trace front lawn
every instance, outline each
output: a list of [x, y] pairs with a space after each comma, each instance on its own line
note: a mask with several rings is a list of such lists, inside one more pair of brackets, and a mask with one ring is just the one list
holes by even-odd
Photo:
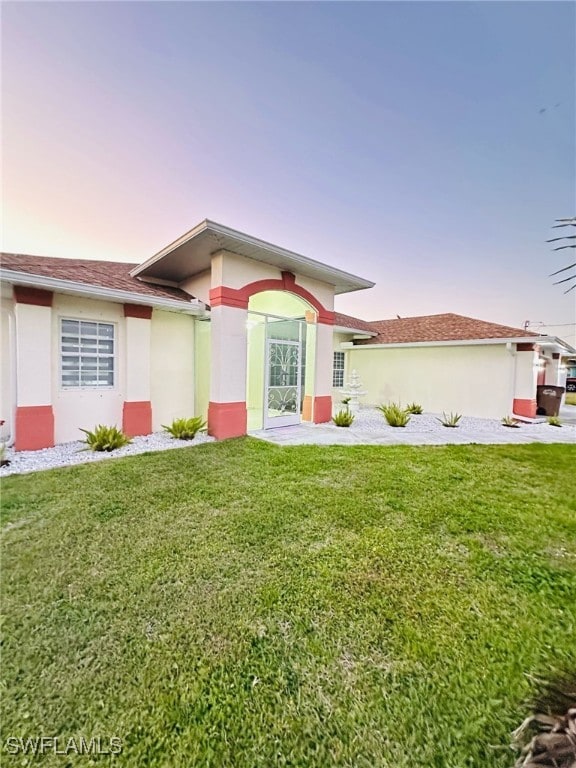
[[[277, 447], [248, 438], [5, 479], [2, 483], [3, 699], [2, 737], [120, 737], [123, 750], [120, 756], [94, 758], [95, 764], [127, 766], [269, 768], [277, 766], [375, 768], [508, 768], [514, 761], [508, 736], [526, 715], [520, 703], [530, 690], [529, 674], [547, 672], [551, 665], [574, 665], [576, 614], [576, 447], [555, 445], [404, 447]], [[40, 762], [43, 766], [89, 765], [90, 757], [47, 754]], [[23, 765], [22, 756], [8, 758], [4, 745], [1, 765]]]

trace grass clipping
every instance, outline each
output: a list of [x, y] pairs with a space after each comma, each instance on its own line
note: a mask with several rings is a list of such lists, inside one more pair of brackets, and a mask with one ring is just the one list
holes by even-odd
[[[533, 715], [529, 716], [514, 733], [516, 744], [523, 747], [521, 755], [514, 768], [576, 768], [576, 673], [560, 676], [549, 682], [539, 682], [540, 692], [532, 703]], [[526, 743], [527, 739], [535, 732], [534, 736]]]

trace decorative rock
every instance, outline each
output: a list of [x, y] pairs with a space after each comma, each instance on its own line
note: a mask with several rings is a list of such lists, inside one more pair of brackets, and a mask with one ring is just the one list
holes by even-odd
[[96, 452], [83, 450], [87, 446], [81, 441], [62, 444], [53, 447], [35, 451], [24, 451], [16, 452], [12, 449], [6, 449], [6, 458], [10, 461], [9, 465], [0, 468], [0, 477], [15, 474], [20, 474], [111, 459], [140, 454], [145, 452], [160, 451], [178, 448], [191, 447], [215, 440], [205, 433], [198, 433], [193, 440], [179, 440], [173, 438], [165, 432], [161, 432], [134, 438], [130, 444], [111, 452]]

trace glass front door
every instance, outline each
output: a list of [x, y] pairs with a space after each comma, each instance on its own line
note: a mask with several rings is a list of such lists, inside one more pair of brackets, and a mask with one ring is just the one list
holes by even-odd
[[301, 322], [295, 321], [268, 322], [266, 346], [266, 370], [264, 413], [264, 428], [286, 426], [300, 423], [301, 402], [302, 364]]

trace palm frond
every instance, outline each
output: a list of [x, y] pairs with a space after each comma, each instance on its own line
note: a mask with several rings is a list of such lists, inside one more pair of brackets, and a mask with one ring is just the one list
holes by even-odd
[[576, 275], [572, 275], [559, 281], [556, 281], [552, 284], [555, 285], [565, 283], [565, 282], [569, 282], [570, 280], [574, 280], [576, 279]]
[[554, 276], [569, 269], [576, 267], [576, 261], [572, 264], [567, 266], [560, 269], [555, 272], [550, 274], [549, 276]]

